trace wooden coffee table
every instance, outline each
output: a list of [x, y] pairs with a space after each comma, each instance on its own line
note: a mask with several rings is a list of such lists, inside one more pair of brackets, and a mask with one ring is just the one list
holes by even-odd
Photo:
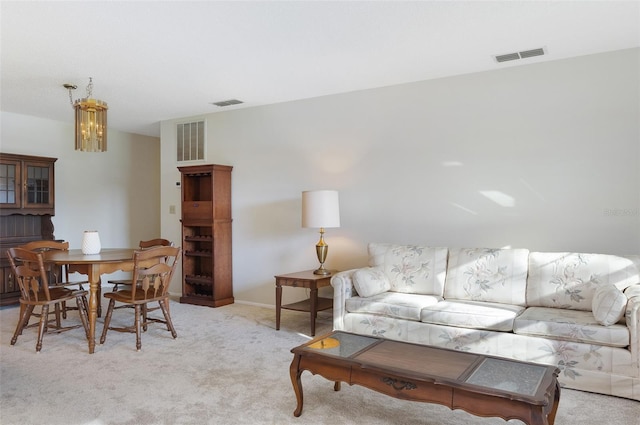
[[442, 404], [452, 409], [462, 409], [474, 415], [485, 417], [500, 417], [506, 420], [518, 419], [530, 425], [553, 425], [560, 397], [560, 389], [557, 379], [559, 371], [556, 367], [390, 340], [341, 332], [333, 332], [290, 350], [295, 355], [290, 367], [290, 376], [298, 404], [293, 416], [301, 416], [303, 406], [302, 372], [306, 370], [335, 382], [334, 390], [339, 391], [341, 382], [360, 385], [396, 398]]

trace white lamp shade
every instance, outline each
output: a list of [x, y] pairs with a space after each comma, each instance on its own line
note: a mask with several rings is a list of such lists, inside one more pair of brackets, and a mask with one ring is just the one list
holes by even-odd
[[319, 190], [315, 191], [306, 191], [302, 192], [302, 227], [309, 228], [333, 228], [340, 227], [339, 201], [338, 192], [334, 190]]

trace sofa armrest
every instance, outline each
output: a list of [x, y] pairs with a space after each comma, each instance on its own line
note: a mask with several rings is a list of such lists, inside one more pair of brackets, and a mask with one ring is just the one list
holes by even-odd
[[639, 283], [628, 286], [623, 292], [627, 297], [629, 299], [636, 297], [640, 297], [640, 283]]
[[357, 294], [353, 284], [352, 278], [353, 274], [357, 269], [350, 269], [352, 270], [343, 271], [336, 274], [332, 277], [330, 281], [334, 291], [333, 300], [333, 330], [344, 330], [344, 316], [346, 313], [346, 300]]
[[635, 375], [636, 377], [640, 377], [640, 283], [629, 286], [624, 292], [628, 299], [625, 315], [626, 322], [630, 335], [630, 349], [632, 360], [632, 364], [636, 366]]

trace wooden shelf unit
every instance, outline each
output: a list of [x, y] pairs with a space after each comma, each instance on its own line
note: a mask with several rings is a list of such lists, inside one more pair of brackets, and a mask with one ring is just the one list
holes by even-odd
[[177, 167], [181, 173], [182, 201], [182, 246], [183, 250], [182, 267], [182, 295], [179, 302], [184, 303], [216, 307], [234, 303], [232, 281], [232, 252], [231, 183], [232, 166], [211, 164], [193, 166]]

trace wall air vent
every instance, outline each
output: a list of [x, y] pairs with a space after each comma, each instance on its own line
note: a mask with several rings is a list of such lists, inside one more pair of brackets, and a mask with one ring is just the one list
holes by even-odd
[[220, 107], [224, 107], [233, 105], [242, 104], [243, 102], [239, 100], [235, 99], [230, 99], [228, 100], [216, 102], [212, 102], [213, 105]]
[[536, 49], [504, 54], [495, 56], [495, 59], [498, 63], [515, 60], [524, 59], [537, 56], [541, 56], [545, 54], [544, 48], [536, 48]]
[[177, 124], [177, 161], [180, 162], [185, 161], [200, 160], [204, 160], [205, 138], [205, 121], [197, 121], [195, 122], [181, 123]]

